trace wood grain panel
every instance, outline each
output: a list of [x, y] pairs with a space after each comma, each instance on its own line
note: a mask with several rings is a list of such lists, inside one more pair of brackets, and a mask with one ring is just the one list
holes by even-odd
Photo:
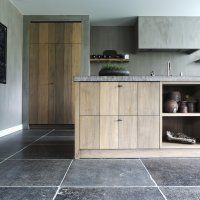
[[72, 42], [73, 27], [73, 24], [71, 23], [65, 23], [65, 25], [64, 29], [65, 27], [64, 32], [65, 30], [64, 37], [64, 43], [67, 44], [71, 44]]
[[70, 43], [75, 44], [81, 44], [82, 38], [81, 39], [82, 33], [82, 24], [77, 22], [75, 23], [67, 23], [66, 22], [65, 27], [64, 42], [67, 43], [72, 44]]
[[48, 44], [55, 44], [56, 42], [56, 23], [49, 23], [48, 26]]
[[72, 51], [72, 76], [76, 76], [80, 75], [81, 63], [81, 44], [73, 44], [71, 45]]
[[39, 42], [39, 23], [31, 23], [30, 26], [30, 41], [29, 39], [30, 43], [31, 44], [38, 44]]
[[49, 45], [48, 46], [48, 57], [49, 61], [48, 66], [48, 123], [50, 124], [54, 124], [55, 122], [55, 103], [56, 105], [55, 98], [55, 81], [56, 63], [56, 46], [53, 44]]
[[75, 157], [76, 159], [80, 158], [80, 112], [79, 114], [80, 108], [80, 104], [79, 100], [80, 98], [79, 94], [80, 96], [79, 87], [79, 82], [76, 82], [75, 85]]
[[159, 83], [149, 82], [142, 82], [138, 83], [138, 115], [159, 115], [159, 109], [160, 105], [159, 100]]
[[55, 123], [58, 124], [64, 124], [64, 103], [64, 45], [62, 44], [56, 44], [56, 53], [55, 51], [56, 57], [56, 63], [55, 80], [55, 117]]
[[82, 37], [82, 24], [80, 23], [73, 23], [72, 26], [72, 43], [79, 43], [80, 44], [82, 40], [81, 35]]
[[123, 121], [119, 121], [119, 149], [132, 149], [137, 148], [137, 116], [119, 116], [119, 120], [120, 119]]
[[64, 23], [56, 23], [55, 27], [56, 25], [56, 33], [55, 31], [56, 36], [55, 40], [57, 44], [64, 44], [64, 30], [65, 26]]
[[138, 116], [138, 148], [159, 148], [159, 137], [160, 139], [159, 130], [159, 116]]
[[44, 44], [40, 44], [39, 47], [39, 63], [38, 82], [38, 123], [41, 124], [48, 124], [48, 45]]
[[72, 81], [73, 83], [72, 76], [72, 51], [71, 44], [65, 44], [64, 47], [65, 48], [64, 51], [64, 123], [72, 124]]
[[[81, 44], [72, 44], [72, 62], [71, 60], [72, 64], [72, 79], [73, 81], [73, 77], [76, 76], [80, 75], [81, 63]], [[72, 81], [72, 122], [74, 125], [74, 118], [75, 120], [74, 112], [75, 108], [73, 107], [75, 107], [74, 102], [75, 96], [74, 89], [75, 91], [74, 87], [74, 83]]]
[[100, 149], [118, 149], [118, 116], [100, 116]]
[[[30, 82], [30, 123], [39, 124], [74, 124], [75, 104], [75, 86], [73, 82], [73, 76], [80, 75], [81, 63], [81, 45], [80, 38], [82, 37], [77, 35], [82, 33], [78, 22], [76, 26], [72, 23], [32, 23], [30, 26], [30, 43], [37, 44], [39, 48], [31, 47], [30, 54], [30, 77], [31, 75]], [[66, 27], [69, 27], [69, 29], [66, 37]], [[69, 41], [71, 42], [65, 45], [65, 40]]]
[[50, 24], [46, 23], [39, 23], [39, 43], [42, 44], [48, 44], [49, 29], [48, 25]]
[[118, 115], [118, 83], [116, 82], [101, 82], [100, 85], [100, 115]]
[[98, 83], [91, 82], [85, 83], [81, 82], [83, 83], [80, 83], [80, 115], [99, 115], [100, 113], [100, 104], [99, 100], [100, 96], [100, 84]]
[[137, 83], [128, 82], [124, 83], [126, 82], [121, 83], [120, 81], [119, 86], [119, 115], [137, 115]]
[[38, 76], [39, 58], [39, 46], [36, 44], [31, 44], [30, 47], [29, 57], [30, 61], [29, 72], [29, 82], [30, 80], [29, 87], [29, 108], [29, 120], [31, 124], [37, 124], [38, 122]]
[[99, 139], [100, 139], [99, 132], [100, 131], [99, 126], [100, 126], [99, 123], [100, 123], [99, 116], [80, 116], [80, 149], [99, 149], [100, 142]]

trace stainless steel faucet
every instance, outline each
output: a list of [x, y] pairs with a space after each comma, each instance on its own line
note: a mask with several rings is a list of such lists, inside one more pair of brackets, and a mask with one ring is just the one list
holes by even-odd
[[168, 61], [167, 64], [167, 76], [172, 76], [170, 75], [171, 67], [171, 61]]

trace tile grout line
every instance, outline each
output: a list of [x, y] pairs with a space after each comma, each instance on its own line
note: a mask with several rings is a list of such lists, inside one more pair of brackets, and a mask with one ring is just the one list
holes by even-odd
[[144, 164], [141, 159], [139, 159], [141, 163], [150, 177], [150, 178], [158, 189], [161, 194], [165, 200], [167, 200], [166, 196], [164, 194], [159, 187], [156, 182], [153, 178], [148, 170]]
[[[64, 186], [67, 188], [158, 188], [158, 186], [141, 186], [137, 185], [133, 186], [109, 186], [103, 185], [105, 186]], [[49, 185], [44, 185], [38, 186], [40, 185], [34, 186], [14, 186], [16, 185], [10, 186], [3, 185], [1, 186], [0, 184], [0, 188], [5, 188], [3, 187], [8, 188], [56, 188], [60, 187], [56, 185], [55, 186]], [[159, 187], [166, 188], [200, 188], [200, 186], [161, 186]]]
[[50, 158], [45, 159], [47, 158], [42, 159], [44, 158], [40, 158], [30, 159], [22, 158], [20, 159], [11, 159], [13, 160], [17, 160], [15, 161], [22, 160], [31, 160], [29, 161], [36, 160], [44, 160], [48, 161], [49, 160], [62, 161], [70, 160], [73, 158], [69, 159], [71, 158], [64, 158], [58, 159], [60, 158], [56, 159], [52, 159]]
[[1, 164], [8, 160], [14, 156], [18, 153], [22, 151], [30, 146], [41, 139], [49, 134], [55, 130], [56, 129], [53, 129], [51, 130], [44, 135], [40, 137], [39, 138], [28, 145], [24, 147], [18, 151], [6, 158], [0, 162], [0, 164]]
[[47, 185], [43, 186], [45, 185], [41, 186], [14, 186], [16, 185], [12, 186], [1, 186], [0, 184], [0, 188], [58, 188], [58, 186]]
[[59, 185], [57, 190], [52, 200], [56, 200], [55, 199], [59, 191], [66, 176], [73, 162], [73, 159], [72, 159], [67, 169], [66, 173], [65, 173], [63, 178], [60, 183], [60, 185]]

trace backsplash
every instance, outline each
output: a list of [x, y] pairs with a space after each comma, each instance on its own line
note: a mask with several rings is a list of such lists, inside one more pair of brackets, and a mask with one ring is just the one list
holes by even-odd
[[[172, 67], [171, 75], [180, 75], [180, 72], [182, 72], [184, 76], [200, 76], [200, 63], [193, 62], [199, 58], [200, 58], [200, 50], [194, 53], [189, 55], [185, 53], [177, 52], [140, 52], [134, 53], [133, 51], [135, 43], [134, 38], [134, 27], [111, 27], [97, 26], [95, 27], [91, 27], [91, 53], [95, 54], [99, 54], [103, 52], [103, 50], [110, 49], [114, 49], [118, 51], [118, 53], [126, 53], [130, 54], [130, 63], [120, 63], [120, 65], [126, 66], [129, 71], [131, 75], [149, 75], [151, 71], [154, 71], [156, 75], [167, 75], [167, 63], [170, 59]], [[91, 63], [91, 75], [97, 75], [101, 68], [104, 63]]]

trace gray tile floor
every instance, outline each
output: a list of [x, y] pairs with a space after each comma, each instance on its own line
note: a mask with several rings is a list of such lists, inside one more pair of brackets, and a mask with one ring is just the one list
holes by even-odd
[[200, 200], [200, 158], [192, 159], [169, 158], [165, 159], [89, 159], [73, 160], [74, 150], [74, 134], [73, 130], [31, 130], [29, 131], [20, 131], [5, 137], [0, 138], [0, 199], [3, 200], [160, 200], [164, 199], [171, 200]]

